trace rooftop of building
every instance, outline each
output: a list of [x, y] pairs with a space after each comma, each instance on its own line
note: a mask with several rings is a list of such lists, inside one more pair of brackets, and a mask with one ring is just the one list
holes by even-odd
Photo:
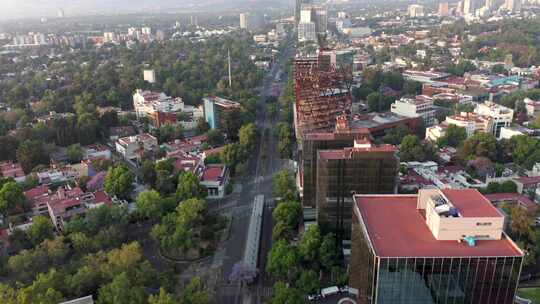
[[217, 165], [208, 165], [204, 170], [201, 179], [201, 181], [212, 181], [216, 182], [220, 181], [223, 177], [225, 169], [225, 166], [220, 164], [215, 164]]
[[222, 146], [220, 147], [208, 149], [203, 151], [204, 156], [206, 157], [212, 155], [218, 155], [223, 151], [225, 146]]
[[164, 93], [149, 91], [145, 91], [137, 90], [136, 94], [139, 94], [147, 101], [159, 100], [162, 96], [165, 97], [167, 96], [163, 94]]
[[123, 145], [127, 145], [139, 142], [143, 142], [145, 141], [152, 140], [157, 142], [157, 140], [155, 137], [148, 133], [141, 133], [143, 134], [132, 135], [134, 136], [129, 136], [118, 139], [119, 144]]
[[206, 100], [208, 100], [222, 107], [229, 108], [238, 108], [240, 107], [240, 103], [223, 98], [215, 96], [207, 96], [203, 98]]
[[386, 145], [373, 145], [362, 147], [351, 147], [342, 149], [334, 150], [319, 150], [318, 154], [320, 159], [330, 160], [351, 159], [355, 157], [352, 157], [356, 154], [365, 153], [363, 154], [370, 153], [376, 154], [385, 153], [393, 153], [397, 152], [396, 146], [384, 144]]
[[135, 128], [132, 126], [121, 126], [119, 127], [111, 127], [109, 128], [109, 132], [111, 136], [128, 136], [136, 133]]
[[37, 197], [45, 195], [49, 193], [49, 189], [48, 186], [45, 185], [41, 185], [24, 192], [25, 197], [30, 201], [36, 198]]
[[463, 217], [502, 217], [502, 214], [476, 189], [442, 189], [441, 191], [458, 210]]
[[343, 136], [343, 135], [352, 134], [356, 136], [369, 136], [370, 132], [367, 128], [355, 128], [343, 131], [336, 132], [332, 130], [325, 131], [321, 131], [305, 133], [302, 136], [304, 140], [335, 140]]
[[493, 203], [504, 202], [515, 202], [519, 204], [528, 210], [533, 211], [537, 208], [537, 204], [526, 196], [518, 193], [494, 193], [492, 194], [486, 194], [485, 197]]
[[94, 195], [95, 199], [93, 200], [97, 203], [102, 203], [108, 205], [112, 205], [112, 200], [111, 198], [106, 192], [102, 191], [98, 191], [94, 193]]
[[85, 207], [83, 203], [80, 199], [76, 198], [71, 198], [69, 199], [60, 200], [54, 201], [50, 201], [48, 204], [54, 214], [57, 215], [61, 214], [70, 210], [77, 209]]
[[452, 120], [467, 122], [465, 121], [472, 122], [476, 122], [480, 123], [485, 121], [486, 118], [482, 116], [475, 113], [463, 112], [460, 113], [455, 115], [448, 116], [449, 119], [454, 119]]
[[420, 119], [416, 118], [406, 117], [390, 112], [386, 112], [382, 113], [378, 113], [356, 114], [349, 117], [344, 120], [338, 117], [337, 121], [337, 125], [335, 129], [320, 130], [302, 134], [303, 140], [336, 140], [343, 137], [345, 135], [352, 135], [356, 137], [370, 137], [371, 132], [396, 126], [400, 124], [406, 125]]
[[87, 151], [87, 153], [97, 152], [101, 152], [110, 151], [110, 149], [106, 146], [102, 144], [96, 143], [98, 144], [93, 144], [85, 146], [84, 147]]
[[0, 163], [0, 175], [6, 178], [11, 177], [11, 178], [15, 178], [25, 176], [25, 174], [21, 166], [17, 163], [7, 162], [3, 162], [5, 163]]
[[462, 77], [454, 76], [450, 76], [443, 80], [440, 81], [448, 84], [457, 85], [465, 85], [466, 83], [466, 79]]
[[357, 114], [353, 115], [349, 122], [351, 129], [363, 128], [367, 128], [367, 129], [379, 127], [384, 125], [391, 124], [402, 123], [406, 121], [414, 120], [414, 118], [407, 117], [403, 116], [390, 112], [382, 112], [384, 113], [379, 113]]
[[425, 104], [432, 103], [433, 99], [424, 95], [420, 95], [415, 98], [402, 98], [398, 100], [396, 100], [396, 103], [403, 103], [413, 105], [421, 105]]
[[[504, 233], [500, 240], [477, 240], [475, 246], [470, 246], [465, 242], [436, 240], [426, 223], [424, 217], [417, 207], [417, 195], [358, 195], [354, 197], [355, 207], [366, 227], [368, 235], [376, 255], [382, 257], [481, 257], [510, 256], [519, 257], [524, 255], [521, 251]], [[465, 200], [472, 203], [474, 199], [466, 198], [467, 194], [459, 194], [459, 198]], [[452, 193], [451, 196], [455, 199], [458, 194]]]
[[439, 80], [447, 77], [451, 75], [450, 74], [442, 72], [432, 71], [423, 71], [409, 70], [405, 70], [402, 74], [407, 75], [418, 77], [424, 77], [428, 78], [432, 80]]
[[522, 177], [516, 178], [515, 181], [525, 185], [536, 184], [540, 183], [540, 176], [534, 176], [532, 177], [524, 176]]
[[484, 101], [486, 102], [477, 104], [477, 106], [475, 110], [476, 111], [483, 108], [486, 109], [486, 108], [490, 110], [492, 112], [494, 112], [502, 114], [509, 114], [514, 112], [509, 108], [491, 101]]

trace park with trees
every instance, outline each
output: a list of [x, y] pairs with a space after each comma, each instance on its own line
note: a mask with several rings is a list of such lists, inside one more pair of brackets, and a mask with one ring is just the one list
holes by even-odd
[[[162, 91], [170, 96], [181, 97], [187, 105], [200, 106], [202, 96], [211, 94], [237, 101], [241, 104], [240, 110], [227, 113], [222, 131], [210, 130], [206, 121], [198, 121], [195, 132], [208, 136], [208, 148], [225, 146], [213, 161], [229, 165], [233, 174], [242, 174], [258, 143], [259, 133], [254, 123], [258, 90], [264, 73], [248, 58], [254, 41], [245, 33], [232, 33], [204, 41], [177, 39], [160, 43], [140, 44], [127, 48], [124, 44], [99, 48], [91, 46], [62, 53], [62, 63], [52, 56], [47, 60], [48, 71], [17, 72], [16, 79], [0, 83], [0, 99], [12, 110], [0, 113], [0, 161], [18, 161], [26, 173], [32, 174], [49, 165], [54, 152], [61, 148], [65, 149], [68, 163], [79, 163], [84, 156], [84, 145], [108, 142], [110, 127], [131, 126], [154, 134], [161, 143], [183, 138], [185, 130], [178, 126], [165, 125], [149, 131], [147, 119], [138, 119], [131, 114], [119, 115], [117, 108], [129, 111], [132, 107], [132, 94], [135, 89]], [[128, 303], [192, 303], [203, 304], [210, 303], [211, 293], [202, 279], [179, 280], [178, 275], [182, 269], [176, 266], [176, 260], [190, 261], [211, 255], [222, 240], [230, 223], [230, 218], [208, 211], [205, 190], [192, 172], [176, 172], [171, 161], [155, 161], [157, 155], [145, 155], [138, 174], [120, 162], [93, 160], [91, 165], [98, 171], [104, 171], [103, 189], [111, 196], [135, 204], [128, 208], [125, 203], [88, 210], [84, 217], [76, 216], [66, 223], [62, 232], [57, 231], [48, 217], [38, 215], [32, 219], [33, 225], [25, 231], [17, 229], [9, 236], [11, 254], [0, 259], [0, 302], [10, 304], [33, 303], [53, 304], [92, 294], [99, 304]], [[31, 174], [28, 184], [17, 184], [13, 180], [0, 178], [0, 212], [5, 219], [14, 211], [28, 209], [24, 192], [37, 184]], [[142, 68], [155, 69], [158, 81], [153, 84], [142, 81]], [[231, 88], [228, 84], [228, 66], [225, 54], [229, 49], [234, 71]], [[135, 193], [135, 180], [144, 183], [147, 190]], [[17, 64], [11, 62], [2, 62], [2, 69], [12, 70]], [[87, 179], [79, 181], [82, 188], [91, 187]]]

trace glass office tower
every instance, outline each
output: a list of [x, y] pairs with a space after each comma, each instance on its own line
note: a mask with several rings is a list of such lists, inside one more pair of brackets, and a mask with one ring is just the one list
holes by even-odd
[[[406, 225], [396, 225], [393, 235], [407, 239], [407, 234], [415, 236], [418, 240], [410, 240], [411, 248], [404, 250], [400, 244], [390, 239], [386, 233], [391, 233], [391, 229], [381, 231], [373, 221], [385, 221], [380, 215], [402, 207], [397, 202], [381, 208], [388, 208], [377, 213], [369, 209], [356, 208], [352, 225], [352, 254], [350, 266], [350, 286], [358, 290], [358, 302], [365, 304], [491, 304], [513, 304], [522, 266], [523, 252], [503, 233], [500, 240], [482, 240], [471, 246], [463, 242], [429, 239], [430, 235], [421, 231], [416, 231], [420, 226]], [[405, 250], [416, 254], [399, 255]], [[395, 222], [390, 221], [386, 224], [391, 227]], [[395, 202], [401, 199], [397, 198], [389, 198]], [[409, 205], [414, 208], [414, 201]], [[409, 221], [405, 217], [404, 222]]]

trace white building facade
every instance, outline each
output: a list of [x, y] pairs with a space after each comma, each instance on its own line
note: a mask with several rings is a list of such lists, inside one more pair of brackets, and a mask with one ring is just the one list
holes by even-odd
[[402, 116], [411, 117], [421, 117], [427, 127], [433, 125], [435, 118], [435, 110], [433, 107], [433, 100], [427, 96], [419, 95], [415, 99], [407, 98], [401, 98], [400, 100], [396, 100], [391, 106], [391, 112]]
[[477, 114], [481, 116], [486, 116], [490, 118], [490, 122], [487, 128], [486, 132], [493, 134], [496, 138], [500, 138], [501, 130], [504, 127], [509, 127], [512, 123], [514, 112], [512, 109], [506, 107], [495, 103], [490, 101], [485, 102], [477, 105], [474, 111]]
[[163, 93], [160, 93], [148, 91], [137, 90], [133, 97], [133, 102], [135, 111], [138, 118], [143, 117], [147, 117], [155, 112], [172, 113], [184, 111], [184, 103], [182, 98], [178, 97], [174, 98], [170, 97]]

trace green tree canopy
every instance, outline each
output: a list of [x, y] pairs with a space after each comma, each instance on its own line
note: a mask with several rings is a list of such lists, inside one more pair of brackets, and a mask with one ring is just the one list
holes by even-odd
[[255, 147], [255, 146], [257, 139], [257, 131], [255, 126], [252, 122], [241, 127], [239, 131], [239, 143], [245, 153], [249, 153], [252, 152]]
[[19, 146], [16, 153], [17, 155], [17, 159], [19, 163], [23, 169], [25, 173], [30, 173], [35, 166], [42, 165], [47, 165], [49, 162], [49, 156], [45, 148], [44, 143], [38, 140], [26, 140]]
[[288, 170], [282, 170], [275, 174], [273, 178], [273, 192], [274, 196], [279, 197], [286, 200], [292, 200], [296, 198], [296, 187], [294, 178], [292, 173]]
[[136, 285], [125, 271], [113, 277], [115, 278], [109, 283], [100, 288], [99, 291], [97, 303], [100, 304], [146, 304], [147, 295], [144, 289]]
[[156, 181], [156, 176], [155, 163], [150, 160], [144, 160], [141, 166], [141, 170], [142, 178], [144, 182], [150, 185], [154, 185]]
[[388, 144], [399, 145], [405, 136], [410, 134], [410, 131], [408, 127], [404, 125], [400, 125], [395, 128], [390, 129], [384, 136], [383, 138], [383, 142]]
[[105, 178], [104, 182], [105, 190], [108, 194], [117, 196], [120, 198], [129, 198], [131, 190], [133, 186], [134, 176], [132, 172], [124, 165], [120, 165], [111, 168], [110, 167]]
[[180, 296], [180, 304], [208, 304], [211, 302], [211, 298], [209, 292], [204, 288], [202, 280], [198, 277], [193, 277], [189, 282], [182, 292]]
[[26, 232], [31, 243], [35, 246], [39, 244], [46, 239], [50, 239], [54, 238], [54, 227], [50, 219], [46, 217], [40, 215], [33, 217], [32, 225], [31, 225]]
[[157, 191], [153, 190], [149, 190], [147, 191], [141, 192], [138, 196], [136, 201], [137, 213], [141, 218], [156, 219], [160, 216], [162, 210], [161, 205], [161, 196]]
[[182, 201], [192, 198], [202, 198], [206, 197], [206, 189], [200, 185], [199, 180], [192, 172], [187, 171], [183, 172], [179, 175], [177, 188], [176, 192], [177, 200]]
[[283, 237], [287, 238], [293, 235], [294, 230], [295, 231], [302, 213], [302, 208], [299, 202], [293, 201], [284, 201], [279, 203], [273, 212], [273, 216], [276, 222], [274, 229], [273, 236], [276, 240]]
[[0, 187], [0, 214], [6, 217], [9, 213], [17, 208], [23, 208], [26, 202], [26, 199], [24, 195], [22, 186], [13, 181], [9, 181], [5, 183]]
[[296, 248], [290, 245], [284, 240], [278, 240], [273, 244], [268, 256], [266, 271], [274, 277], [280, 279], [286, 280], [291, 279], [295, 276], [300, 266], [300, 260]]
[[322, 240], [321, 234], [317, 225], [310, 225], [303, 235], [298, 244], [299, 253], [304, 262], [309, 264], [314, 265], [318, 264], [319, 260], [319, 255], [318, 255]]
[[159, 293], [160, 294], [154, 295], [150, 295], [149, 299], [148, 300], [148, 304], [175, 304], [177, 303], [172, 295], [167, 292], [164, 288], [160, 288]]
[[467, 134], [465, 128], [457, 126], [453, 124], [450, 124], [446, 130], [446, 134], [437, 141], [438, 146], [440, 147], [449, 146], [453, 147], [457, 147], [467, 138]]
[[497, 143], [496, 139], [492, 134], [481, 132], [478, 132], [463, 142], [463, 144], [458, 148], [457, 157], [463, 161], [467, 161], [476, 157], [486, 157], [493, 161], [496, 160], [497, 154]]
[[223, 144], [225, 139], [224, 138], [223, 134], [218, 130], [214, 129], [209, 129], [211, 130], [206, 131], [207, 140], [210, 145], [213, 146], [219, 146]]
[[400, 146], [400, 160], [405, 162], [410, 161], [424, 161], [426, 158], [426, 152], [420, 140], [417, 136], [413, 135], [406, 135], [402, 140]]
[[298, 289], [289, 287], [283, 282], [276, 282], [274, 285], [272, 298], [271, 301], [272, 304], [299, 304], [306, 303], [301, 293]]
[[74, 145], [70, 145], [67, 149], [67, 153], [70, 163], [77, 163], [81, 161], [84, 155], [84, 151], [80, 144], [72, 144]]

